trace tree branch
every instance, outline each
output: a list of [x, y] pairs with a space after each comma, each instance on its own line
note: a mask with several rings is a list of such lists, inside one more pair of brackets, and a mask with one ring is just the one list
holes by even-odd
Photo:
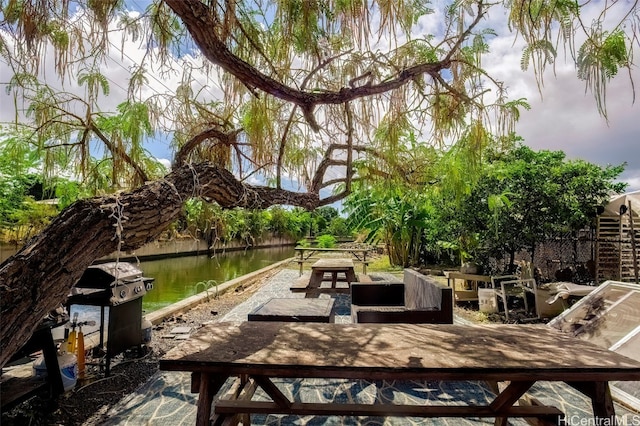
[[96, 135], [107, 147], [112, 154], [118, 156], [133, 168], [141, 183], [143, 183], [149, 180], [148, 176], [144, 170], [130, 157], [124, 149], [113, 144], [110, 139], [105, 136], [99, 128], [91, 121], [88, 125], [89, 127]]
[[[286, 145], [287, 138], [296, 112], [297, 107], [295, 104], [293, 107], [286, 125], [284, 129], [280, 144], [277, 162], [276, 173], [276, 187], [281, 187], [281, 180], [282, 166]], [[305, 89], [308, 83], [315, 74], [338, 58], [348, 53], [348, 51], [328, 58], [321, 62], [305, 76], [300, 86], [301, 91]]]
[[224, 132], [215, 128], [210, 128], [194, 136], [182, 146], [176, 154], [173, 164], [173, 167], [180, 167], [186, 164], [187, 159], [191, 152], [204, 141], [212, 138], [217, 139], [222, 143], [228, 145], [235, 145], [237, 138], [237, 136], [243, 129], [237, 129], [227, 133]]
[[[295, 89], [284, 84], [261, 72], [250, 64], [244, 61], [232, 53], [212, 28], [216, 28], [217, 23], [206, 5], [198, 0], [164, 0], [169, 6], [182, 20], [195, 42], [200, 48], [203, 54], [213, 63], [219, 66], [246, 84], [261, 90], [285, 101], [290, 102], [300, 107], [310, 126], [317, 131], [318, 127], [312, 112], [317, 104], [342, 104], [360, 98], [384, 93], [400, 87], [417, 77], [423, 74], [437, 75], [440, 71], [449, 67], [452, 55], [447, 55], [446, 59], [432, 63], [424, 63], [405, 68], [395, 76], [381, 83], [354, 87], [344, 87], [337, 91], [313, 92]], [[457, 47], [463, 42], [459, 40]], [[478, 18], [472, 25], [478, 23]]]

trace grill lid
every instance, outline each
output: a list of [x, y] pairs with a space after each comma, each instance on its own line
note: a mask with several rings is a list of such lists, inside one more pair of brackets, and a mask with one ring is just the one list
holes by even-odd
[[86, 304], [115, 306], [141, 297], [153, 288], [153, 278], [143, 277], [142, 271], [130, 263], [124, 262], [111, 262], [102, 264], [89, 266], [71, 290], [67, 300], [67, 304]]
[[75, 285], [78, 288], [96, 288], [103, 289], [124, 283], [137, 281], [143, 278], [142, 271], [130, 263], [124, 262], [111, 262], [107, 263], [89, 266]]

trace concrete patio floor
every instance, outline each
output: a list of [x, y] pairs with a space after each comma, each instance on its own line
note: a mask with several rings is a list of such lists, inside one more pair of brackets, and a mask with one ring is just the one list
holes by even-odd
[[[377, 401], [410, 404], [486, 404], [494, 398], [493, 392], [483, 383], [467, 382], [462, 386], [458, 383], [437, 382], [365, 381], [283, 379], [274, 383], [290, 397], [297, 397], [307, 401], [330, 401], [371, 403]], [[103, 425], [195, 425], [197, 394], [190, 393], [190, 374], [159, 371], [149, 381], [110, 410]], [[379, 426], [404, 425], [461, 425], [494, 424], [493, 419], [443, 419], [367, 417], [252, 415], [251, 425], [356, 425]], [[530, 393], [545, 404], [556, 406], [566, 414], [567, 424], [582, 424], [591, 418], [591, 403], [574, 389], [566, 385], [540, 383], [535, 385]], [[274, 276], [249, 299], [218, 320], [221, 321], [246, 321], [248, 312], [271, 298], [277, 297], [304, 298], [304, 293], [291, 293], [289, 287], [298, 277], [298, 271], [284, 268]], [[335, 296], [335, 323], [351, 323], [349, 295], [339, 295]], [[615, 406], [620, 425], [633, 424], [633, 418], [640, 423], [640, 415], [632, 413], [620, 406]], [[525, 420], [513, 419], [509, 423], [513, 425], [526, 425]], [[265, 394], [258, 390], [253, 399], [266, 399]], [[372, 274], [380, 278], [390, 278], [382, 274]], [[459, 318], [455, 318], [456, 323], [465, 323]]]

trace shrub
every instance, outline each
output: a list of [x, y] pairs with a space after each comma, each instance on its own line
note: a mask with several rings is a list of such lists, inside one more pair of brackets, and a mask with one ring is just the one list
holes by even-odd
[[337, 241], [335, 237], [331, 235], [322, 235], [317, 237], [317, 246], [320, 248], [331, 248], [335, 246]]
[[298, 241], [297, 240], [297, 245], [301, 247], [309, 247], [310, 245], [310, 243], [308, 239], [304, 238]]

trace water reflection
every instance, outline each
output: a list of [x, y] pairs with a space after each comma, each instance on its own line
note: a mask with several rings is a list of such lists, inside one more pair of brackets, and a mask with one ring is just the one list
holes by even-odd
[[146, 294], [143, 299], [143, 311], [148, 312], [154, 311], [191, 296], [203, 290], [203, 285], [197, 286], [199, 282], [212, 280], [219, 283], [233, 279], [262, 268], [281, 260], [294, 256], [294, 248], [290, 246], [221, 253], [217, 253], [213, 258], [206, 255], [175, 258], [140, 262], [140, 268], [144, 273], [144, 275], [155, 279], [153, 290]]

